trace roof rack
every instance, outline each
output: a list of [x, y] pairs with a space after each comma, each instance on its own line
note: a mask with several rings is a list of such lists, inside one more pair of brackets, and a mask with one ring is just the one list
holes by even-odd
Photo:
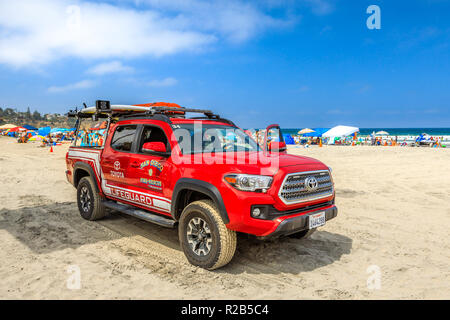
[[211, 110], [188, 108], [184, 108], [165, 106], [148, 107], [148, 110], [136, 110], [136, 108], [140, 108], [142, 106], [130, 105], [110, 105], [109, 101], [102, 101], [98, 100], [95, 107], [89, 107], [79, 110], [72, 110], [67, 113], [67, 117], [89, 118], [94, 115], [99, 118], [106, 118], [110, 117], [117, 118], [120, 120], [136, 118], [136, 119], [149, 118], [164, 121], [168, 123], [172, 123], [170, 118], [186, 118], [186, 113], [197, 113], [205, 115], [201, 117], [194, 117], [189, 119], [199, 119], [220, 121], [231, 125], [236, 126], [232, 121], [222, 118], [218, 114], [214, 114]]
[[159, 106], [157, 107], [153, 107], [146, 112], [141, 114], [132, 112], [129, 114], [125, 114], [120, 117], [120, 119], [139, 118], [154, 118], [159, 115], [166, 116], [171, 123], [170, 118], [185, 118], [185, 113], [200, 113], [206, 115], [203, 117], [197, 117], [187, 118], [188, 119], [195, 119], [214, 120], [223, 122], [231, 125], [236, 126], [232, 121], [224, 118], [221, 118], [219, 114], [215, 114], [210, 110], [199, 109], [189, 108], [182, 108], [163, 106]]

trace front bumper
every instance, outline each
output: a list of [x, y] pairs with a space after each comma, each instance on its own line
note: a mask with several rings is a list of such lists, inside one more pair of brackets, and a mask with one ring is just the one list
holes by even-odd
[[332, 206], [325, 209], [319, 209], [309, 213], [302, 215], [284, 219], [273, 232], [267, 235], [256, 237], [259, 239], [263, 240], [276, 238], [292, 234], [308, 229], [309, 223], [309, 216], [313, 215], [319, 212], [325, 211], [326, 222], [336, 217], [338, 212], [337, 206]]

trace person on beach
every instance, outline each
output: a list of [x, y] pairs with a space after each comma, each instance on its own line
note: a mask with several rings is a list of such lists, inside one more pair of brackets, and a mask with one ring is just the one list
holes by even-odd
[[437, 147], [441, 147], [441, 137], [437, 137], [436, 146]]
[[50, 145], [50, 147], [53, 143], [53, 138], [52, 140], [50, 133], [48, 136], [47, 142], [48, 140], [48, 145]]

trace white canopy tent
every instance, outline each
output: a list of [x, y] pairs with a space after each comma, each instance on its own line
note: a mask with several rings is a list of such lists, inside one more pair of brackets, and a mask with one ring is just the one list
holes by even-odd
[[329, 130], [322, 135], [322, 137], [330, 138], [328, 142], [328, 144], [334, 144], [334, 141], [336, 137], [344, 137], [352, 135], [356, 132], [359, 132], [359, 128], [355, 127], [345, 126], [340, 125], [335, 127], [334, 127]]

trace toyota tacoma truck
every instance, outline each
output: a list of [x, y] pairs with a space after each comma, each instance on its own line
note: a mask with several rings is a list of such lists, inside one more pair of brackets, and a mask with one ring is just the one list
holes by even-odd
[[[259, 145], [252, 137], [230, 121], [208, 110], [182, 108], [172, 103], [158, 103], [128, 106], [120, 105], [111, 105], [109, 101], [98, 100], [94, 106], [68, 112], [68, 117], [76, 117], [76, 138], [66, 154], [67, 169], [66, 174], [68, 181], [77, 189], [77, 203], [81, 216], [88, 220], [97, 220], [104, 217], [107, 208], [117, 211], [169, 228], [178, 228], [179, 242], [190, 264], [210, 270], [216, 269], [230, 263], [236, 249], [238, 232], [255, 236], [261, 240], [286, 236], [301, 238], [307, 237], [318, 228], [337, 215], [334, 186], [330, 168], [318, 160], [307, 157], [288, 154], [279, 125], [268, 126], [264, 134], [264, 144]], [[82, 121], [102, 121], [102, 137], [92, 144], [87, 137], [96, 132], [82, 129]]]

